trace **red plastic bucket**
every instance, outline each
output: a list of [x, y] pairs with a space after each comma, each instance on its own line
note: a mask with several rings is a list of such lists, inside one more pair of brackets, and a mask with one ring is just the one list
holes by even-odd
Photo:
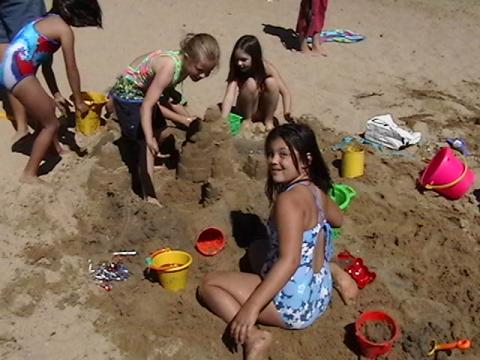
[[[374, 359], [381, 355], [384, 355], [390, 352], [394, 343], [400, 337], [400, 331], [394, 319], [383, 311], [368, 311], [363, 313], [362, 313], [355, 323], [355, 333], [362, 355], [370, 359]], [[380, 343], [373, 342], [367, 339], [364, 330], [364, 326], [369, 322], [374, 322], [372, 321], [383, 322], [390, 328], [391, 338], [387, 341]]]
[[208, 227], [201, 231], [197, 239], [196, 246], [197, 250], [202, 254], [207, 256], [211, 256], [215, 255], [219, 252], [225, 247], [226, 243], [226, 237], [222, 230], [218, 228], [214, 227]]
[[475, 175], [465, 162], [457, 158], [453, 150], [448, 147], [442, 147], [437, 153], [431, 161], [420, 177], [419, 182], [424, 188], [434, 190], [445, 197], [453, 200], [458, 199], [468, 192], [475, 180]]

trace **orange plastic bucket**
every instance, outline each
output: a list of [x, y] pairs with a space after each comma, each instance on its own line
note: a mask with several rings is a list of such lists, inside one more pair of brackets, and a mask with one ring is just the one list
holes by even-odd
[[453, 150], [449, 147], [442, 147], [437, 153], [423, 172], [419, 180], [419, 182], [424, 188], [434, 190], [449, 199], [453, 200], [458, 199], [468, 192], [475, 180], [475, 175], [465, 162], [457, 158]]
[[[362, 355], [370, 359], [375, 359], [379, 356], [389, 353], [392, 349], [394, 342], [400, 337], [400, 331], [394, 319], [386, 313], [381, 311], [369, 311], [362, 313], [355, 323], [355, 333]], [[391, 338], [384, 342], [379, 343], [370, 341], [365, 334], [364, 326], [369, 322], [383, 322], [389, 327], [391, 334]]]
[[197, 239], [196, 246], [197, 250], [202, 254], [206, 256], [211, 256], [215, 255], [219, 252], [225, 247], [226, 243], [226, 237], [224, 233], [221, 229], [214, 227], [208, 227], [201, 231]]

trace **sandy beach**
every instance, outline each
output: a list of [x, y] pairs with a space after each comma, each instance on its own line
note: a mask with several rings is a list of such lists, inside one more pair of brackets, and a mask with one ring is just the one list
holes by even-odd
[[[263, 135], [247, 125], [233, 138], [214, 107], [223, 99], [231, 49], [239, 36], [250, 33], [260, 38], [265, 58], [275, 64], [293, 93], [293, 115], [308, 123], [314, 130], [335, 181], [353, 186], [358, 193], [346, 213], [346, 224], [335, 243], [336, 253], [345, 249], [362, 258], [377, 275], [376, 281], [361, 290], [356, 304], [346, 307], [336, 292], [329, 310], [311, 327], [303, 331], [271, 330], [275, 339], [268, 359], [358, 359], [351, 324], [366, 310], [380, 309], [390, 313], [400, 325], [401, 335], [387, 359], [424, 359], [432, 340], [447, 342], [469, 337], [475, 345], [465, 352], [439, 353], [436, 360], [456, 359], [471, 360], [480, 358], [480, 236], [480, 49], [474, 45], [480, 37], [480, 3], [474, 0], [388, 0], [330, 1], [325, 28], [345, 28], [366, 36], [365, 40], [354, 44], [324, 43], [326, 57], [305, 56], [287, 49], [298, 12], [299, 0], [197, 1], [103, 0], [104, 29], [75, 29], [77, 59], [84, 90], [107, 91], [120, 71], [136, 56], [154, 49], [175, 49], [187, 32], [208, 32], [216, 37], [222, 50], [220, 67], [208, 79], [195, 83], [185, 80], [184, 89], [192, 113], [206, 118], [196, 143], [182, 147], [184, 133], [176, 131], [176, 140], [186, 172], [178, 175], [174, 168], [156, 171], [154, 181], [163, 209], [143, 202], [132, 190], [128, 161], [118, 124], [110, 118], [95, 135], [87, 137], [65, 128], [62, 140], [77, 144], [72, 154], [54, 160], [44, 179], [52, 185], [48, 188], [19, 185], [18, 178], [29, 157], [11, 149], [14, 130], [10, 121], [0, 117], [0, 185], [2, 189], [0, 217], [0, 359], [242, 359], [241, 352], [231, 353], [221, 339], [225, 325], [199, 304], [194, 293], [205, 272], [217, 270], [238, 270], [250, 241], [259, 239], [268, 216], [268, 201], [264, 195], [265, 169], [263, 153]], [[397, 153], [366, 147], [365, 175], [354, 179], [341, 178], [337, 167], [343, 153], [332, 149], [344, 136], [363, 134], [368, 118], [389, 112], [401, 126], [423, 133], [420, 144]], [[431, 191], [423, 193], [416, 189], [417, 177], [439, 148], [451, 137], [463, 137], [473, 154], [465, 159], [478, 178], [471, 191], [457, 201], [448, 200]], [[145, 277], [145, 257], [163, 247], [187, 250], [193, 257], [186, 289], [173, 294]], [[135, 249], [139, 255], [123, 259], [131, 274], [127, 281], [114, 283], [111, 292], [101, 288], [89, 277], [89, 260], [93, 265], [110, 260], [112, 251]], [[226, 248], [214, 257], [203, 257], [194, 248], [197, 234], [208, 225], [223, 228], [228, 240]], [[61, 53], [56, 54], [54, 67], [63, 95], [70, 95]], [[209, 194], [201, 191], [208, 182]]]

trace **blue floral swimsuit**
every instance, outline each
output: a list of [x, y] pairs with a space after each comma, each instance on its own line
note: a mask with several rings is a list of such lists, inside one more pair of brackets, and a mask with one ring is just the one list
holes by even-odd
[[[309, 326], [326, 311], [331, 299], [333, 286], [330, 265], [333, 252], [332, 229], [325, 219], [319, 196], [310, 186], [306, 185], [312, 193], [318, 210], [318, 223], [312, 228], [303, 233], [300, 265], [287, 283], [273, 299], [274, 304], [288, 328], [295, 329], [302, 329]], [[278, 259], [279, 253], [279, 243], [276, 229], [273, 221], [269, 221], [270, 247], [266, 260], [261, 272], [263, 278]], [[323, 231], [325, 241], [324, 264], [318, 273], [314, 273], [313, 266], [314, 251], [320, 235]], [[287, 191], [302, 183], [296, 183], [289, 186], [286, 190]]]

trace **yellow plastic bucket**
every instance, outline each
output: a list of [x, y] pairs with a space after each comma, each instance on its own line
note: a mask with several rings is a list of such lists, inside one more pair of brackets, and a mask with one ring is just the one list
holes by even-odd
[[351, 178], [362, 176], [364, 173], [364, 150], [361, 146], [355, 145], [348, 145], [344, 150], [342, 156], [341, 173], [342, 177]]
[[96, 92], [82, 92], [82, 98], [89, 107], [88, 113], [83, 117], [80, 116], [80, 114], [76, 114], [76, 130], [83, 134], [88, 136], [93, 134], [99, 129], [100, 125], [100, 119], [103, 106], [107, 103], [107, 98], [104, 94]]
[[159, 250], [151, 254], [147, 261], [149, 269], [157, 271], [160, 284], [167, 290], [175, 291], [183, 289], [186, 287], [188, 275], [188, 271], [192, 261], [191, 255], [184, 251], [178, 250], [172, 250], [167, 248]]

